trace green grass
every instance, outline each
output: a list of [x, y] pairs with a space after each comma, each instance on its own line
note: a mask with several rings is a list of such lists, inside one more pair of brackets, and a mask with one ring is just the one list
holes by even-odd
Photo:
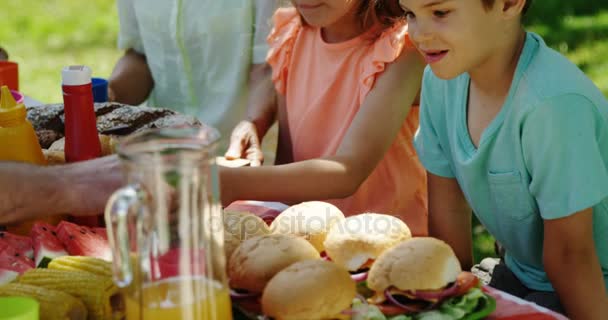
[[[116, 40], [118, 29], [118, 20], [114, 0], [90, 0], [86, 1], [68, 0], [2, 0], [2, 8], [0, 12], [0, 45], [9, 51], [12, 59], [20, 64], [20, 75], [21, 91], [43, 102], [62, 102], [60, 84], [60, 72], [63, 66], [74, 64], [84, 64], [90, 66], [96, 76], [109, 77], [115, 62], [121, 54], [116, 48]], [[565, 55], [580, 67], [608, 97], [608, 5], [603, 1], [582, 1], [536, 0], [527, 18], [529, 29], [542, 35], [548, 44]], [[475, 220], [474, 233], [474, 247], [476, 260], [494, 253], [493, 238]]]
[[65, 66], [75, 64], [84, 64], [92, 67], [94, 76], [106, 77], [110, 75], [115, 62], [120, 57], [120, 51], [115, 47], [118, 29], [118, 19], [114, 0], [90, 0], [86, 1], [64, 0], [2, 0], [0, 37], [0, 45], [9, 52], [10, 59], [19, 63], [20, 73], [20, 91], [43, 102], [61, 102], [61, 69]]
[[[598, 11], [592, 14], [564, 15], [559, 19], [543, 21], [538, 18], [531, 19], [529, 29], [540, 34], [550, 46], [566, 56], [586, 73], [602, 91], [608, 97], [608, 4], [602, 8], [598, 8]], [[543, 14], [540, 12], [536, 12], [538, 15]]]

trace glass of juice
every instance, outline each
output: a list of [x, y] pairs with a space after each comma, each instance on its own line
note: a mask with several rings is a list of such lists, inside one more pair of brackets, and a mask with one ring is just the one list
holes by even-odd
[[225, 269], [225, 259], [223, 247], [223, 223], [220, 201], [215, 150], [220, 136], [214, 128], [203, 127], [153, 129], [128, 137], [119, 145], [118, 150], [128, 184], [114, 193], [107, 205], [105, 215], [110, 245], [113, 251], [113, 270], [115, 283], [122, 289], [127, 320], [183, 319], [188, 320], [220, 320], [232, 318], [230, 301]]

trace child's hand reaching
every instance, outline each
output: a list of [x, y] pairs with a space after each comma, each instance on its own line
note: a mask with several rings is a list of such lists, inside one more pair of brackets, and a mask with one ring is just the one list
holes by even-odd
[[245, 159], [249, 160], [252, 167], [259, 166], [264, 162], [263, 153], [261, 149], [261, 144], [255, 124], [252, 122], [244, 120], [239, 123], [232, 132], [229, 147], [225, 155], [226, 159], [230, 160], [239, 159]]

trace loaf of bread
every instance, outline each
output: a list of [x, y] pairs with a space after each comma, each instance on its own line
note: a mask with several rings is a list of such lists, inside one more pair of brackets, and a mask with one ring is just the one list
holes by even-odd
[[[179, 126], [187, 125], [191, 126], [202, 125], [195, 117], [184, 115], [168, 109], [143, 107], [114, 103], [95, 103], [95, 111], [97, 119], [97, 128], [99, 133], [111, 137], [122, 136], [152, 128], [157, 128]], [[27, 117], [35, 129], [42, 148], [50, 150], [52, 144], [64, 137], [64, 113], [63, 104], [52, 104], [32, 107], [27, 108], [28, 113]], [[104, 135], [100, 138], [103, 150], [103, 143]], [[107, 153], [109, 149], [104, 149], [101, 153]], [[108, 145], [116, 142], [108, 140]]]

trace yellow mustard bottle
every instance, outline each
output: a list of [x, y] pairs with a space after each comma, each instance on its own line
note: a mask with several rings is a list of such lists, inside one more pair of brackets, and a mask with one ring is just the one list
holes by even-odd
[[[0, 161], [23, 162], [38, 165], [46, 165], [47, 163], [32, 124], [27, 119], [27, 110], [23, 104], [17, 104], [7, 86], [0, 87]], [[24, 235], [28, 235], [35, 221], [31, 220], [19, 222], [21, 223], [6, 226], [8, 231], [15, 234]], [[37, 219], [54, 225], [62, 220], [63, 216], [41, 216]]]
[[27, 111], [23, 104], [17, 104], [7, 86], [2, 86], [0, 93], [0, 161], [10, 161], [23, 162], [41, 165], [46, 165], [46, 161], [34, 129], [30, 122], [26, 119]]

